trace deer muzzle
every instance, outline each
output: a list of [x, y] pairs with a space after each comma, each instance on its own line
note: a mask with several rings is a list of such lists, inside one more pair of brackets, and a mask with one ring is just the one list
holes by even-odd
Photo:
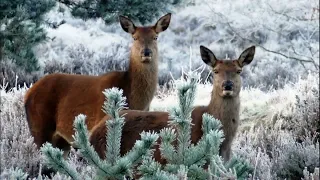
[[146, 48], [141, 51], [141, 56], [142, 62], [146, 63], [151, 61], [152, 57], [152, 50], [148, 48]]
[[232, 96], [233, 94], [233, 87], [234, 83], [232, 81], [228, 80], [226, 82], [225, 80], [222, 84], [223, 94], [225, 96]]

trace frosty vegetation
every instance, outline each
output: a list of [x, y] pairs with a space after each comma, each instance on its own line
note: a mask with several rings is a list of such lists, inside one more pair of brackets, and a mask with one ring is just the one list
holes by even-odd
[[[295, 84], [288, 84], [283, 88], [276, 90], [261, 91], [259, 88], [244, 88], [241, 92], [241, 97], [242, 105], [240, 114], [242, 119], [237, 138], [235, 140], [233, 146], [233, 154], [247, 159], [254, 168], [253, 179], [266, 179], [303, 177], [309, 173], [313, 173], [316, 167], [319, 167], [319, 141], [316, 140], [319, 129], [319, 124], [317, 124], [319, 119], [319, 84], [317, 84], [319, 78], [317, 74], [309, 74], [306, 79], [299, 79]], [[10, 90], [9, 92], [1, 91], [1, 173], [2, 177], [8, 177], [13, 168], [18, 168], [26, 172], [32, 177], [37, 177], [39, 172], [40, 153], [36, 150], [29, 132], [23, 108], [23, 96], [27, 88], [25, 87]], [[151, 106], [151, 110], [168, 110], [177, 104], [177, 98], [176, 88], [168, 90], [166, 89], [159, 90], [159, 94], [153, 100]], [[92, 177], [92, 167], [86, 166], [86, 162], [81, 159], [82, 155], [73, 150], [69, 157], [71, 159], [70, 164], [76, 169], [84, 175]], [[204, 84], [199, 83], [197, 86], [197, 91], [194, 105], [205, 105], [209, 102], [210, 92], [212, 88], [210, 83]], [[59, 173], [52, 178], [57, 179], [63, 179], [67, 178]], [[309, 117], [306, 122], [302, 117]], [[308, 124], [316, 124], [311, 126]]]
[[[288, 179], [303, 178], [308, 180], [319, 176], [319, 118], [319, 2], [315, 0], [272, 0], [268, 1], [260, 0], [255, 1], [245, 0], [241, 1], [223, 0], [196, 0], [193, 4], [177, 9], [172, 18], [172, 22], [166, 33], [159, 36], [160, 68], [159, 85], [173, 84], [169, 86], [160, 86], [151, 104], [150, 110], [168, 110], [177, 105], [177, 95], [174, 83], [169, 83], [172, 77], [177, 78], [181, 76], [181, 68], [202, 71], [202, 82], [197, 84], [197, 91], [194, 105], [205, 105], [209, 103], [212, 85], [206, 81], [212, 78], [208, 69], [202, 67], [199, 49], [200, 44], [204, 45], [213, 50], [218, 58], [234, 58], [242, 50], [249, 45], [257, 45], [255, 59], [250, 66], [243, 71], [243, 88], [240, 93], [241, 99], [240, 124], [238, 135], [233, 144], [233, 154], [247, 159], [254, 168], [250, 179]], [[107, 26], [101, 19], [84, 21], [73, 17], [65, 6], [61, 5], [47, 14], [48, 20], [58, 23], [65, 20], [64, 24], [55, 29], [45, 26], [49, 37], [48, 41], [37, 46], [34, 50], [39, 60], [41, 70], [30, 73], [22, 71], [13, 63], [6, 61], [0, 61], [0, 79], [6, 78], [1, 84], [0, 97], [0, 126], [1, 130], [0, 147], [0, 179], [24, 177], [27, 172], [30, 178], [37, 178], [43, 166], [40, 152], [36, 148], [27, 125], [23, 103], [23, 97], [30, 84], [48, 73], [61, 72], [96, 75], [116, 69], [127, 69], [129, 47], [132, 40], [130, 36], [123, 32], [118, 22]], [[85, 176], [93, 177], [93, 170], [91, 166], [87, 166], [79, 152], [72, 150], [69, 159], [70, 166]], [[67, 179], [65, 175], [58, 173], [51, 179]]]
[[[258, 46], [253, 64], [243, 72], [245, 87], [258, 86], [263, 89], [283, 87], [286, 83], [295, 81], [301, 76], [305, 76], [309, 70], [315, 72], [319, 69], [319, 2], [315, 0], [292, 1], [288, 0], [280, 1], [274, 0], [268, 1], [260, 0], [254, 1], [246, 0], [237, 2], [216, 0], [196, 0], [176, 9], [172, 17], [172, 22], [166, 33], [159, 36], [160, 68], [160, 74], [159, 81], [160, 85], [166, 84], [171, 77], [170, 73], [176, 78], [180, 76], [182, 67], [186, 68], [191, 67], [195, 69], [202, 65], [199, 50], [200, 43], [215, 51], [218, 59], [225, 58], [236, 58], [237, 54], [246, 47], [253, 44]], [[45, 74], [56, 72], [64, 72], [80, 74], [100, 74], [115, 69], [122, 69], [127, 67], [129, 53], [128, 49], [132, 40], [129, 34], [122, 31], [119, 22], [106, 25], [102, 19], [84, 21], [73, 17], [67, 7], [61, 4], [45, 15], [47, 20], [58, 25], [62, 21], [66, 22], [57, 28], [45, 27], [49, 37], [46, 43], [42, 43], [34, 49], [41, 67], [39, 71], [29, 73], [17, 71], [15, 65], [11, 63], [1, 64], [1, 70], [9, 83], [9, 87], [14, 87], [15, 74], [19, 76], [19, 84], [30, 83], [34, 82]], [[191, 65], [187, 61], [191, 54], [193, 58]], [[209, 74], [206, 69], [203, 73], [203, 78]]]

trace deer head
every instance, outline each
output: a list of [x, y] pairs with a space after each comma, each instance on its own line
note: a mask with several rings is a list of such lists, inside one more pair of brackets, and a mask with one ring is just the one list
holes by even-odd
[[161, 32], [165, 31], [168, 27], [170, 23], [171, 15], [171, 13], [168, 14], [160, 18], [154, 26], [140, 27], [135, 26], [133, 22], [129, 19], [123, 16], [120, 16], [120, 23], [123, 30], [131, 34], [134, 40], [133, 45], [131, 49], [132, 55], [136, 57], [140, 57], [137, 59], [141, 59], [142, 64], [143, 63], [148, 63], [157, 58], [158, 49], [157, 48], [157, 42], [158, 34]]
[[234, 97], [238, 96], [240, 92], [242, 83], [240, 75], [243, 67], [251, 63], [254, 57], [255, 51], [255, 46], [252, 46], [243, 51], [239, 58], [234, 60], [220, 60], [216, 58], [212, 51], [207, 48], [203, 46], [200, 46], [200, 51], [201, 57], [204, 62], [205, 63], [212, 68], [213, 76], [213, 84], [215, 93], [218, 93], [222, 98]]

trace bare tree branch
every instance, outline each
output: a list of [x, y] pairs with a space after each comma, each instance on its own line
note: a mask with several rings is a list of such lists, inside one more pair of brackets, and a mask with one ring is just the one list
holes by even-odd
[[317, 70], [319, 70], [319, 64], [316, 63], [312, 57], [310, 60], [306, 59], [304, 59], [287, 55], [283, 53], [277, 51], [271, 50], [261, 45], [257, 42], [256, 41], [242, 36], [230, 23], [230, 21], [228, 21], [226, 16], [220, 13], [215, 12], [212, 10], [213, 13], [226, 20], [223, 23], [227, 25], [232, 32], [234, 33], [243, 40], [247, 41], [254, 44], [262, 49], [267, 52], [273, 53], [279, 55], [283, 57], [297, 61], [305, 68], [307, 68], [301, 63], [312, 63], [316, 69]]
[[282, 12], [279, 12], [275, 10], [274, 9], [269, 3], [266, 3], [269, 7], [272, 12], [278, 15], [286, 17], [286, 18], [291, 19], [297, 21], [308, 21], [317, 20], [315, 19], [309, 18], [311, 19], [303, 18], [298, 18], [290, 16], [286, 13]]

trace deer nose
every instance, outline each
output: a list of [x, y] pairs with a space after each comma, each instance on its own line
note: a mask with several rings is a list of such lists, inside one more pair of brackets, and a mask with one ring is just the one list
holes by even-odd
[[233, 88], [234, 83], [232, 81], [228, 80], [226, 81], [224, 81], [222, 85], [224, 90], [231, 91]]
[[152, 54], [152, 53], [151, 49], [147, 48], [142, 51], [142, 55], [146, 57], [150, 57]]

